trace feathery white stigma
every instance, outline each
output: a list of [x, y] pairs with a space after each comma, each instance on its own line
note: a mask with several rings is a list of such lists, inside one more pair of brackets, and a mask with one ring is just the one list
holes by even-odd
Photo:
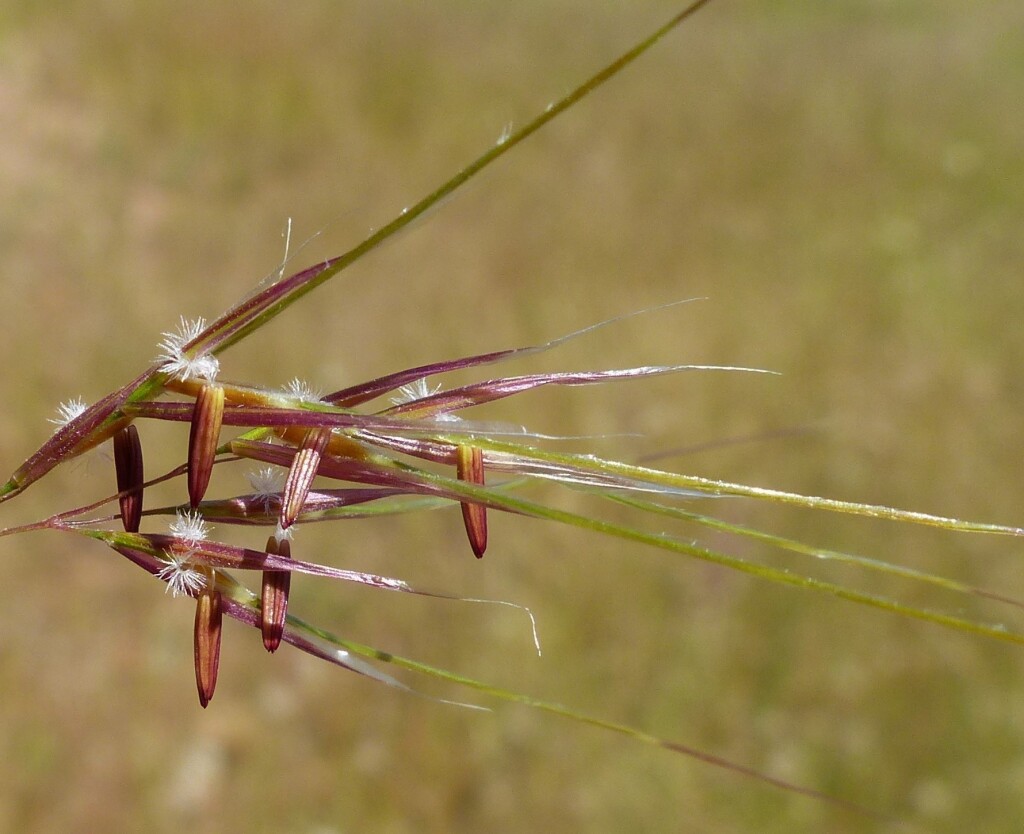
[[319, 402], [324, 393], [321, 390], [313, 388], [309, 383], [295, 376], [284, 388], [286, 395], [305, 402]]
[[401, 405], [423, 399], [436, 393], [440, 390], [441, 384], [436, 385], [433, 389], [429, 388], [425, 377], [421, 377], [410, 383], [400, 386], [398, 389], [397, 395], [391, 398], [391, 402], [395, 405]]
[[168, 552], [164, 560], [164, 567], [155, 575], [167, 583], [166, 592], [175, 597], [184, 595], [193, 596], [200, 592], [205, 586], [206, 580], [204, 573], [194, 567], [191, 553], [177, 554]]
[[178, 510], [175, 521], [170, 523], [169, 527], [171, 534], [188, 546], [196, 546], [208, 538], [210, 529], [201, 515], [198, 511], [182, 511]]
[[280, 495], [284, 484], [284, 470], [278, 467], [269, 466], [247, 473], [247, 478], [256, 500], [262, 503], [265, 511], [269, 512], [275, 502], [279, 503], [281, 499]]
[[181, 315], [178, 329], [173, 332], [162, 332], [163, 340], [157, 345], [161, 352], [155, 360], [160, 363], [160, 370], [182, 380], [198, 378], [213, 382], [219, 371], [219, 360], [211, 355], [203, 355], [191, 358], [184, 355], [184, 347], [200, 335], [207, 323], [201, 318], [190, 320]]
[[[425, 376], [399, 387], [396, 396], [391, 398], [391, 402], [395, 405], [402, 405], [418, 401], [438, 393], [441, 389], [441, 385], [437, 384], [433, 389], [429, 388]], [[445, 412], [431, 415], [432, 419], [439, 422], [455, 422], [462, 419], [454, 413]]]
[[88, 406], [80, 397], [75, 399], [60, 403], [57, 409], [58, 413], [58, 417], [47, 420], [54, 424], [59, 428], [66, 425], [78, 417], [87, 410]]
[[274, 538], [279, 546], [284, 541], [292, 541], [295, 529], [295, 525], [292, 525], [287, 528], [282, 527], [282, 526], [279, 522], [275, 529]]
[[164, 567], [155, 575], [167, 583], [166, 591], [176, 597], [182, 595], [194, 596], [205, 587], [206, 579], [204, 572], [197, 568], [193, 559], [194, 553], [192, 549], [207, 539], [210, 529], [199, 512], [190, 511], [177, 511], [176, 518], [169, 526], [170, 533], [182, 543], [165, 552]]

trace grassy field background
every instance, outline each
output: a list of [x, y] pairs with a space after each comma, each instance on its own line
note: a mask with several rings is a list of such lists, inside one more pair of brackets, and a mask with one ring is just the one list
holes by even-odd
[[[798, 429], [800, 433], [675, 456], [662, 465], [712, 477], [1003, 523], [1021, 523], [1024, 384], [1024, 156], [1024, 8], [1018, 2], [714, 3], [629, 71], [528, 142], [425, 220], [223, 358], [224, 376], [281, 385], [295, 375], [327, 390], [411, 364], [542, 341], [620, 313], [696, 295], [707, 299], [617, 325], [513, 369], [592, 368], [682, 362], [760, 365], [782, 377], [698, 374], [617, 387], [531, 393], [487, 413], [555, 434], [605, 434], [592, 448], [626, 458], [763, 432]], [[674, 2], [184, 4], [10, 0], [0, 25], [0, 304], [5, 314], [0, 458], [11, 470], [45, 438], [56, 403], [80, 395], [91, 401], [137, 374], [181, 315], [214, 317], [277, 266], [288, 216], [299, 240], [323, 230], [295, 260], [297, 268], [346, 249], [635, 41], [675, 10]], [[873, 822], [608, 734], [501, 703], [487, 716], [404, 695], [285, 649], [269, 658], [254, 634], [227, 626], [218, 694], [206, 712], [197, 707], [191, 660], [192, 608], [104, 549], [48, 534], [1, 541], [5, 602], [0, 611], [0, 829], [9, 831], [378, 832], [519, 831], [871, 831]], [[302, 554], [472, 596], [503, 597], [534, 608], [546, 651], [536, 659], [522, 616], [500, 609], [408, 598], [296, 579], [291, 610], [352, 638], [648, 730], [942, 831], [1017, 832], [1024, 817], [1024, 656], [1019, 649], [743, 577], [672, 556], [520, 519], [493, 519], [490, 552], [476, 564], [456, 512], [300, 531]], [[726, 518], [1024, 596], [1021, 542], [946, 534], [725, 500], [713, 507]], [[706, 544], [954, 613], [1020, 626], [1012, 610], [797, 561], [695, 532]], [[111, 490], [110, 464], [95, 459], [58, 473], [0, 510], [3, 527]], [[142, 426], [150, 473], [183, 457], [182, 427]], [[407, 678], [428, 693], [466, 695]], [[214, 489], [241, 489], [225, 474]]]

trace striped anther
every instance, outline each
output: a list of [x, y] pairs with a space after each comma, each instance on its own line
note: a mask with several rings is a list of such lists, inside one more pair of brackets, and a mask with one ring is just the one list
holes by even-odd
[[327, 428], [315, 428], [308, 431], [292, 462], [282, 494], [282, 502], [279, 523], [281, 529], [286, 530], [293, 524], [300, 513], [318, 470], [321, 457], [331, 438], [331, 430]]
[[[468, 538], [474, 554], [478, 558], [483, 556], [487, 543], [487, 529], [486, 506], [464, 500], [461, 504], [463, 518]], [[483, 453], [480, 448], [466, 445], [458, 445], [456, 449], [456, 464], [458, 479], [477, 485], [485, 484]]]
[[116, 477], [122, 523], [126, 532], [138, 532], [142, 513], [144, 473], [143, 458], [141, 444], [136, 427], [131, 424], [115, 433], [113, 440]]
[[222, 610], [221, 605], [221, 594], [215, 584], [215, 576], [211, 573], [207, 578], [206, 585], [197, 597], [197, 604], [194, 633], [194, 660], [198, 693], [201, 706], [205, 708], [213, 697], [218, 675], [221, 641]]
[[[263, 572], [262, 579], [261, 612], [261, 631], [264, 645], [267, 651], [272, 653], [279, 647], [283, 633], [287, 612], [291, 575], [290, 571], [268, 570]], [[291, 558], [289, 541], [283, 538], [279, 543], [276, 536], [271, 535], [267, 541], [266, 553], [284, 558]]]
[[194, 408], [189, 439], [188, 462], [188, 490], [191, 508], [195, 509], [203, 498], [210, 481], [222, 424], [225, 401], [225, 393], [223, 387], [218, 385], [202, 385], [198, 391]]

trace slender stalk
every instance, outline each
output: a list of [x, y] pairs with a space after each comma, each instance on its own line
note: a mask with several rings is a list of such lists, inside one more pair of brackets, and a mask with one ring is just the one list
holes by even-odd
[[537, 131], [634, 62], [678, 26], [711, 0], [696, 0], [629, 50], [560, 99], [552, 103], [533, 119], [485, 152], [419, 201], [404, 210], [394, 219], [375, 231], [360, 243], [345, 253], [284, 280], [276, 282], [226, 313], [186, 347], [191, 351], [202, 353], [219, 353], [247, 336], [271, 320], [300, 298], [321, 285], [399, 232]]

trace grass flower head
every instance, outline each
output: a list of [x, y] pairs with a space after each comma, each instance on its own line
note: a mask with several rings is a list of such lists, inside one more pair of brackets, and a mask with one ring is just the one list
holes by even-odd
[[[1024, 603], [995, 591], [912, 567], [811, 546], [713, 515], [727, 497], [973, 533], [1024, 537], [1021, 527], [975, 523], [877, 505], [821, 498], [653, 468], [598, 455], [575, 441], [474, 419], [474, 409], [539, 389], [621, 384], [694, 372], [768, 373], [760, 369], [731, 365], [669, 364], [480, 376], [468, 383], [444, 387], [429, 380], [535, 356], [608, 322], [539, 344], [433, 361], [364, 381], [338, 380], [341, 387], [326, 395], [296, 377], [281, 391], [258, 380], [213, 383], [221, 371], [218, 356], [402, 230], [658, 42], [707, 0], [699, 0], [597, 74], [514, 131], [510, 124], [480, 157], [348, 251], [287, 276], [283, 270], [212, 322], [181, 317], [177, 330], [163, 334], [155, 364], [89, 407], [79, 399], [60, 405], [57, 431], [0, 488], [0, 504], [15, 497], [58, 465], [107, 437], [115, 437], [117, 494], [124, 529], [110, 530], [117, 515], [96, 520], [97, 501], [0, 534], [42, 529], [89, 537], [166, 584], [167, 594], [196, 598], [193, 648], [199, 701], [205, 708], [212, 698], [219, 671], [221, 624], [224, 617], [260, 631], [264, 648], [275, 653], [284, 644], [398, 690], [409, 686], [380, 670], [385, 665], [596, 726], [825, 802], [843, 802], [677, 742], [439, 669], [331, 634], [290, 613], [293, 573], [393, 592], [472, 602], [508, 602], [470, 598], [335, 564], [344, 547], [321, 558], [291, 546], [295, 526], [447, 510], [453, 526], [461, 525], [476, 557], [517, 546], [495, 518], [549, 522], [648, 547], [768, 582], [994, 640], [1024, 644], [1024, 632], [968, 614], [932, 610], [910, 595], [899, 597], [814, 572], [825, 561], [872, 579], [889, 578], [1020, 609]], [[190, 441], [179, 448], [183, 462], [155, 481], [186, 481], [172, 506], [142, 510], [143, 478], [140, 425], [148, 420], [191, 425]], [[241, 461], [258, 464], [249, 476], [250, 494], [217, 496], [211, 471]], [[794, 562], [781, 567], [749, 556], [756, 548], [772, 548]], [[141, 530], [154, 516], [170, 516], [169, 534]], [[251, 527], [261, 527], [263, 548], [252, 547]]]

